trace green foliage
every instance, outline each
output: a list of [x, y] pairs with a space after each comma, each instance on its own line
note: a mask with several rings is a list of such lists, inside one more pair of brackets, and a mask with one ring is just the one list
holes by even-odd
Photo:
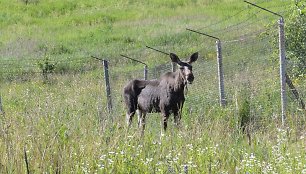
[[306, 51], [306, 17], [306, 2], [302, 0], [296, 0], [295, 3], [292, 8], [292, 12], [288, 19], [286, 19], [287, 23], [286, 24], [286, 55], [288, 62], [290, 74], [292, 74], [295, 78], [299, 78], [306, 77], [306, 57], [305, 59]]
[[57, 46], [55, 46], [51, 51], [50, 50], [51, 54], [57, 55], [64, 54], [72, 54], [72, 51], [67, 47], [62, 44]]
[[250, 131], [251, 121], [250, 104], [250, 99], [251, 95], [244, 91], [246, 91], [246, 89], [245, 89], [240, 92], [238, 102], [238, 116], [240, 120], [240, 126], [242, 130], [242, 132], [247, 133]]
[[[306, 33], [306, 5], [305, 1], [301, 0], [295, 0], [290, 7], [290, 11], [292, 11], [288, 17], [285, 17], [285, 36], [287, 67], [287, 73], [291, 76], [296, 79], [305, 78], [306, 70], [306, 61], [305, 57], [306, 53], [306, 38], [304, 37]], [[267, 35], [272, 38], [271, 42], [274, 46], [275, 50], [272, 56], [272, 61], [278, 62], [278, 51], [279, 53], [278, 46], [278, 32], [274, 32], [273, 30], [269, 30], [262, 35], [266, 36]], [[274, 26], [275, 22], [274, 22], [268, 27]]]
[[38, 62], [37, 64], [42, 73], [44, 81], [47, 82], [48, 82], [49, 78], [48, 80], [48, 75], [54, 73], [56, 66], [57, 63], [55, 63], [51, 61], [50, 60], [49, 56], [45, 56], [43, 60]]

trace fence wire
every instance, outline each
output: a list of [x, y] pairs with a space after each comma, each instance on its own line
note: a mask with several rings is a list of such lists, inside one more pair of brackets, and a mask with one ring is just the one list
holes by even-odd
[[[221, 38], [223, 59], [225, 93], [227, 102], [229, 106], [237, 104], [241, 98], [245, 98], [249, 99], [252, 115], [259, 117], [262, 115], [277, 115], [280, 113], [280, 93], [279, 72], [278, 57], [278, 52], [277, 47], [271, 41], [276, 39], [262, 34], [266, 31], [273, 32], [277, 32], [277, 25], [267, 27], [263, 24], [271, 23], [266, 14], [263, 15], [257, 10], [242, 9], [233, 15], [229, 17], [197, 29], [205, 30], [210, 34], [224, 37], [224, 33], [230, 33], [227, 38]], [[184, 33], [178, 43], [185, 39], [194, 41], [187, 45], [179, 45], [175, 47], [171, 45], [159, 45], [155, 47], [164, 51], [177, 53], [181, 57], [185, 58], [197, 51], [201, 54], [197, 62], [193, 64], [193, 71], [195, 78], [194, 84], [188, 86], [188, 92], [186, 98], [185, 112], [196, 112], [204, 116], [214, 108], [219, 106], [218, 78], [215, 41], [192, 33]], [[56, 72], [79, 80], [86, 84], [86, 81], [79, 79], [83, 76], [74, 74], [84, 73], [85, 78], [87, 72], [94, 73], [93, 79], [89, 80], [92, 84], [96, 80], [95, 85], [101, 86], [94, 90], [95, 105], [100, 115], [106, 108], [104, 87], [105, 83], [102, 71], [103, 67], [100, 61], [84, 57], [82, 58], [53, 61], [49, 60], [54, 63], [57, 63], [59, 68]], [[109, 60], [109, 69], [111, 93], [113, 110], [123, 110], [124, 105], [122, 96], [123, 92], [123, 87], [132, 79], [144, 79], [144, 66], [134, 63], [132, 69], [126, 69], [122, 64], [127, 64], [127, 60], [121, 59], [114, 60]], [[34, 76], [41, 78], [42, 72], [37, 63], [42, 60], [30, 59], [21, 61], [17, 60], [1, 60], [0, 75], [1, 79], [11, 79], [28, 76], [30, 79]], [[169, 57], [145, 48], [140, 48], [127, 52], [134, 58], [139, 58], [143, 61], [149, 61], [149, 58], [161, 57], [164, 63], [156, 64], [151, 63], [148, 70], [148, 80], [157, 79], [164, 73], [172, 70], [172, 66]], [[288, 106], [288, 111], [293, 115], [300, 112], [297, 108], [297, 104], [292, 93], [288, 92], [289, 99]], [[305, 99], [306, 91], [306, 86], [302, 84], [296, 87], [302, 99]], [[231, 23], [231, 19], [243, 14], [244, 18], [235, 23]], [[222, 25], [227, 27], [220, 27]], [[272, 101], [279, 101], [275, 103]]]

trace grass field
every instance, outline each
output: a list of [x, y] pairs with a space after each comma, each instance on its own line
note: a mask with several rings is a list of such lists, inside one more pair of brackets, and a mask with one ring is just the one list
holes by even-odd
[[[262, 34], [266, 31], [277, 32], [277, 18], [237, 0], [188, 0], [153, 0], [149, 1], [131, 0], [126, 1], [94, 0], [65, 1], [55, 0], [29, 0], [27, 5], [23, 0], [1, 0], [0, 5], [0, 69], [1, 95], [3, 111], [0, 116], [0, 173], [26, 173], [28, 168], [30, 173], [306, 173], [306, 144], [305, 111], [301, 110], [289, 91], [288, 98], [286, 125], [282, 126], [280, 112], [280, 98], [277, 53], [272, 41], [276, 39]], [[189, 87], [183, 112], [182, 125], [179, 129], [173, 126], [171, 118], [168, 133], [160, 140], [160, 114], [148, 114], [145, 136], [140, 138], [135, 119], [131, 129], [127, 134], [125, 127], [125, 113], [121, 95], [124, 84], [129, 80], [135, 78], [142, 78], [142, 65], [120, 58], [119, 54], [126, 54], [149, 64], [149, 79], [156, 78], [170, 69], [168, 56], [146, 49], [145, 45], [153, 46], [167, 52], [174, 52], [181, 57], [186, 57], [199, 50], [200, 58], [194, 65], [195, 82]], [[187, 27], [220, 37], [223, 44], [223, 52], [227, 106], [223, 108], [219, 106], [216, 66], [215, 40], [185, 31]], [[107, 113], [104, 89], [103, 69], [100, 62], [89, 57], [92, 55], [108, 59], [110, 75], [113, 109], [112, 113]], [[289, 14], [292, 1], [282, 0], [269, 1], [265, 0], [257, 0], [257, 4], [282, 14], [286, 18]], [[45, 61], [56, 64], [54, 72], [44, 79], [38, 64]], [[306, 79], [301, 78], [293, 81], [304, 100], [306, 93]], [[246, 126], [247, 131], [243, 132], [240, 125]]]

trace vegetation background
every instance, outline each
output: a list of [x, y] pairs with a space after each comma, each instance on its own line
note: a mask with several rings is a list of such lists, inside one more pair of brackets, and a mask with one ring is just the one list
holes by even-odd
[[[0, 173], [7, 173], [117, 173], [306, 173], [305, 110], [301, 109], [288, 90], [288, 106], [286, 123], [283, 127], [280, 121], [280, 101], [277, 34], [277, 17], [237, 0], [152, 0], [148, 1], [134, 0], [77, 0], [0, 0], [0, 74], [2, 107], [0, 118]], [[184, 58], [199, 50], [201, 57], [194, 65], [195, 83], [189, 87], [186, 103], [183, 110], [182, 127], [178, 129], [171, 125], [165, 137], [160, 139], [160, 114], [149, 114], [144, 138], [139, 137], [136, 124], [134, 119], [133, 129], [126, 133], [125, 126], [125, 113], [121, 95], [122, 88], [127, 81], [134, 78], [142, 78], [143, 66], [119, 57], [122, 53], [145, 62], [149, 65], [149, 79], [158, 78], [162, 73], [170, 70], [169, 58], [151, 50], [145, 49], [145, 44], [169, 52], [173, 52]], [[301, 0], [259, 0], [254, 3], [284, 15], [285, 21], [288, 67], [287, 71], [300, 93], [301, 98], [305, 99], [306, 90], [305, 67], [305, 12], [306, 2]], [[227, 104], [225, 108], [220, 107], [218, 101], [218, 86], [217, 82], [215, 40], [185, 31], [186, 26], [221, 38], [223, 51]], [[109, 68], [114, 109], [112, 113], [107, 113], [104, 89], [103, 69], [100, 62], [90, 57], [92, 55], [109, 60]]]

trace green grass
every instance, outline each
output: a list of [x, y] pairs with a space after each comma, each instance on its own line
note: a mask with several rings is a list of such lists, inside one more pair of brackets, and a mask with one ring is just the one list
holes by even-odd
[[[152, 0], [146, 2], [135, 0], [124, 1], [96, 0], [67, 1], [33, 0], [26, 6], [23, 1], [2, 0], [0, 4], [0, 54], [1, 96], [4, 112], [0, 116], [0, 173], [26, 173], [24, 150], [26, 150], [30, 173], [188, 173], [296, 173], [304, 173], [305, 169], [305, 111], [297, 109], [297, 104], [289, 92], [286, 125], [283, 127], [280, 121], [280, 99], [278, 69], [278, 63], [271, 60], [274, 51], [270, 41], [274, 39], [265, 36], [249, 38], [243, 35], [263, 29], [277, 31], [277, 26], [265, 27], [277, 18], [256, 10], [240, 1], [232, 0], [215, 1], [211, 0], [175, 1]], [[121, 58], [118, 54], [124, 54], [149, 63], [149, 79], [156, 78], [162, 73], [170, 70], [168, 57], [147, 49], [145, 44], [167, 51], [176, 53], [181, 57], [186, 57], [199, 50], [200, 58], [194, 65], [195, 83], [190, 85], [183, 111], [182, 126], [179, 130], [175, 127], [171, 117], [168, 131], [164, 137], [160, 140], [160, 114], [148, 114], [145, 137], [140, 137], [135, 118], [131, 129], [127, 134], [125, 128], [125, 112], [122, 100], [122, 89], [128, 80], [135, 78], [142, 78], [142, 66]], [[223, 51], [226, 95], [228, 104], [225, 109], [219, 106], [215, 45], [215, 41], [206, 37], [187, 32], [186, 27], [197, 29], [208, 25], [212, 26], [200, 30], [220, 37], [223, 43]], [[110, 60], [109, 66], [114, 110], [111, 114], [107, 113], [102, 64], [89, 56], [94, 55]], [[44, 81], [37, 64], [47, 57], [53, 64], [57, 62], [55, 74], [49, 74], [49, 81]], [[288, 10], [287, 4], [292, 1], [261, 1], [261, 5], [277, 12]], [[248, 119], [250, 139], [240, 128], [242, 114]], [[303, 98], [306, 93], [305, 78], [294, 82]], [[215, 25], [218, 20], [226, 19], [244, 9], [241, 14]], [[245, 41], [231, 42], [239, 38]], [[243, 23], [234, 28], [230, 25]]]

